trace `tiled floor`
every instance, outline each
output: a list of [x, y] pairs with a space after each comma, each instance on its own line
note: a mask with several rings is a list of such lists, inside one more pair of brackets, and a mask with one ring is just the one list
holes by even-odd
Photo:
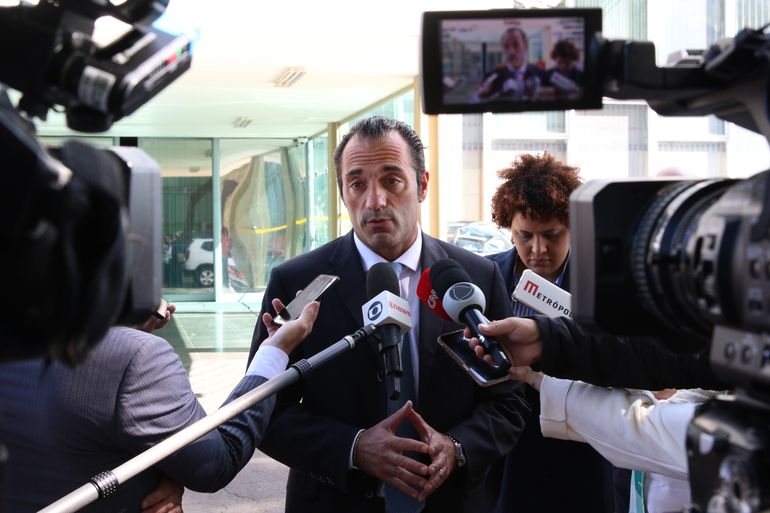
[[[193, 390], [206, 411], [211, 413], [220, 405], [244, 374], [253, 331], [258, 318], [259, 303], [254, 304], [232, 303], [227, 304], [178, 302], [172, 320], [165, 328], [153, 333], [171, 342], [188, 372]], [[278, 513], [283, 511], [287, 468], [257, 451], [249, 463], [230, 485], [216, 494], [203, 494], [187, 491], [182, 502], [185, 513], [210, 513], [215, 512], [242, 513]]]

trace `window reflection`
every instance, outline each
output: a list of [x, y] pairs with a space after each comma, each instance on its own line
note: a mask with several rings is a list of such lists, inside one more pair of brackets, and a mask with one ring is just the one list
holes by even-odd
[[144, 138], [139, 140], [139, 146], [160, 165], [162, 181], [163, 229], [163, 294], [176, 300], [188, 298], [193, 299], [213, 299], [213, 291], [215, 271], [214, 261], [212, 175], [212, 141], [207, 139], [174, 139]]

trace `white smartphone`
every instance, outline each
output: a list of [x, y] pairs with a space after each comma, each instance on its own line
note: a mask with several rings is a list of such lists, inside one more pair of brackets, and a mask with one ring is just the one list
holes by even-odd
[[273, 321], [277, 324], [283, 324], [287, 321], [297, 318], [301, 313], [304, 307], [310, 302], [318, 299], [334, 284], [339, 280], [339, 277], [334, 275], [320, 274], [298, 294], [293, 300], [274, 316]]

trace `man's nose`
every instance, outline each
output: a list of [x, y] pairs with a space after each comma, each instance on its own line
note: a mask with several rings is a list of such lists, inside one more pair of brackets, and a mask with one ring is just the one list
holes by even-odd
[[386, 205], [387, 201], [386, 195], [384, 190], [377, 185], [375, 185], [368, 188], [366, 196], [366, 207], [370, 209], [376, 210], [382, 208]]

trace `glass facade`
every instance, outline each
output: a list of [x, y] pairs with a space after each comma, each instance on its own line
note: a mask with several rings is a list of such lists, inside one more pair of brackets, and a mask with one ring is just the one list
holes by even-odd
[[328, 134], [323, 134], [310, 140], [308, 144], [308, 190], [309, 206], [308, 225], [309, 249], [313, 249], [331, 240], [329, 217], [329, 195]]
[[327, 168], [318, 157], [310, 161], [310, 147], [325, 158], [326, 137], [320, 137], [308, 142], [252, 139], [175, 139], [139, 138], [139, 146], [160, 164], [163, 188], [164, 264], [163, 296], [175, 301], [191, 300], [234, 299], [240, 295], [264, 290], [273, 267], [328, 240], [327, 178]]
[[163, 231], [164, 240], [163, 259], [163, 294], [174, 301], [187, 297], [191, 299], [213, 299], [213, 292], [215, 271], [214, 266], [212, 172], [212, 141], [207, 139], [147, 139], [138, 140], [138, 146], [160, 165], [162, 181]]
[[307, 170], [306, 143], [294, 143], [245, 140], [219, 140], [220, 156], [221, 251], [222, 277], [225, 292], [243, 293], [261, 291], [266, 285], [272, 268], [286, 260], [309, 249], [313, 239], [308, 206], [312, 203]]

